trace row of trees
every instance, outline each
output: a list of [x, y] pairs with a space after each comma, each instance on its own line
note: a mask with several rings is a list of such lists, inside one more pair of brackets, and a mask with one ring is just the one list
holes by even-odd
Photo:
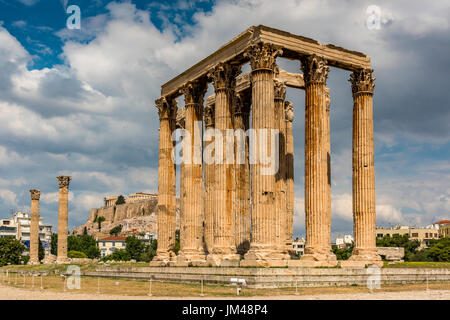
[[[441, 262], [450, 262], [450, 238], [442, 238], [438, 240], [430, 240], [428, 243], [428, 248], [424, 248], [419, 251], [420, 243], [418, 240], [410, 240], [408, 234], [402, 235], [394, 234], [391, 238], [388, 234], [381, 238], [377, 238], [376, 243], [377, 247], [403, 247], [405, 252], [404, 261], [418, 261]], [[333, 251], [338, 260], [347, 260], [351, 256], [353, 249], [353, 243], [342, 248], [338, 248], [337, 246], [333, 246]]]

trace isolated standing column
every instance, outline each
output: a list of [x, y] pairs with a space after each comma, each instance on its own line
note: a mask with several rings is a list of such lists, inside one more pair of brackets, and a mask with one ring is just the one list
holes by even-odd
[[372, 75], [373, 69], [365, 69], [351, 73], [349, 81], [352, 83], [352, 90], [354, 103], [353, 106], [353, 208], [354, 228], [355, 246], [350, 260], [355, 261], [364, 261], [366, 265], [374, 264], [382, 267], [382, 261], [376, 250], [376, 245], [375, 230], [376, 224], [375, 201], [375, 179], [374, 156], [373, 129], [373, 93], [375, 85], [375, 79]]
[[57, 178], [59, 185], [59, 205], [58, 228], [58, 238], [57, 259], [57, 263], [63, 263], [67, 261], [67, 248], [68, 226], [68, 202], [69, 184], [71, 180], [71, 176], [58, 176]]
[[30, 236], [30, 257], [29, 264], [39, 264], [39, 255], [38, 257], [39, 251], [39, 208], [40, 190], [30, 190], [31, 198], [31, 213]]

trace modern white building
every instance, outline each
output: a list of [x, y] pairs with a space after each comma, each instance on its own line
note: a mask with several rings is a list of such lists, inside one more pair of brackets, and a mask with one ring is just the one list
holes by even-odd
[[[0, 219], [0, 237], [14, 236], [18, 240], [22, 241], [27, 248], [31, 247], [30, 246], [30, 228], [31, 218], [29, 213], [23, 212], [15, 212], [11, 218], [5, 219]], [[39, 220], [39, 238], [41, 241], [46, 255], [50, 254], [50, 247], [52, 230], [52, 225], [48, 224], [44, 224], [42, 216]]]
[[337, 237], [335, 243], [336, 246], [342, 249], [343, 247], [344, 249], [346, 245], [351, 245], [354, 241], [354, 239], [352, 235], [345, 235], [342, 237]]
[[297, 238], [292, 242], [293, 248], [294, 253], [300, 256], [304, 254], [305, 243], [305, 239], [303, 238]]
[[111, 237], [101, 238], [103, 239], [98, 239], [98, 245], [101, 255], [102, 258], [113, 253], [115, 250], [124, 249], [126, 248], [126, 244], [125, 242], [127, 237], [121, 237], [109, 236]]

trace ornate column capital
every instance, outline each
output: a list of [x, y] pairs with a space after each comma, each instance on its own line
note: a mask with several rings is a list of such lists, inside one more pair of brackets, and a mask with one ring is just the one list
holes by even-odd
[[275, 71], [276, 63], [276, 57], [284, 52], [281, 49], [270, 43], [259, 42], [252, 45], [244, 51], [244, 57], [249, 58], [252, 70], [253, 71], [260, 69], [264, 69], [272, 71]]
[[362, 93], [366, 93], [373, 94], [375, 84], [374, 82], [376, 78], [372, 76], [373, 70], [374, 69], [360, 69], [362, 70], [354, 71], [351, 75], [350, 73], [350, 77], [349, 81], [351, 82], [352, 86], [352, 91], [353, 95], [354, 95]]
[[250, 113], [251, 103], [251, 91], [240, 91], [242, 92], [237, 92], [235, 95], [235, 102], [233, 105], [233, 116], [244, 114], [248, 114]]
[[185, 129], [185, 110], [184, 108], [182, 109], [178, 109], [176, 113], [176, 128]]
[[274, 99], [277, 100], [285, 100], [286, 94], [286, 87], [285, 83], [278, 80], [274, 80]]
[[204, 96], [207, 90], [207, 83], [206, 79], [203, 78], [191, 81], [190, 81], [183, 86], [181, 90], [182, 94], [184, 94], [185, 107], [192, 105], [196, 105], [203, 106]]
[[323, 58], [313, 54], [314, 55], [304, 56], [300, 58], [301, 65], [301, 69], [303, 73], [305, 84], [313, 82], [326, 84], [327, 79], [329, 70], [329, 67], [326, 65], [327, 61]]
[[289, 101], [285, 101], [284, 105], [285, 115], [285, 120], [291, 122], [293, 122], [294, 118], [294, 113], [293, 104]]
[[68, 188], [71, 180], [72, 179], [71, 176], [58, 176], [57, 179], [59, 184], [59, 188], [61, 189], [64, 188]]
[[158, 98], [160, 99], [155, 100], [156, 108], [158, 109], [158, 113], [160, 120], [160, 121], [166, 119], [175, 119], [176, 115], [177, 107], [177, 101], [174, 99], [164, 97]]
[[38, 190], [32, 189], [31, 191], [30, 189], [31, 199], [32, 200], [39, 200], [40, 198], [40, 191]]
[[204, 117], [205, 127], [207, 128], [214, 127], [215, 123], [215, 104], [208, 104], [210, 105], [206, 105], [204, 109]]
[[220, 63], [208, 73], [208, 78], [212, 80], [215, 91], [230, 89], [234, 88], [236, 83], [236, 78], [241, 72], [241, 67], [237, 65], [232, 65], [228, 63]]

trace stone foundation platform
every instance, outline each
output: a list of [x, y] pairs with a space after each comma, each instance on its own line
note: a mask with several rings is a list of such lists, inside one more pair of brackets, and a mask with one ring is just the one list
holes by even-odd
[[[245, 279], [248, 287], [257, 288], [297, 287], [317, 287], [355, 285], [366, 286], [368, 279], [373, 279], [375, 275], [373, 269], [365, 268], [334, 268], [294, 267], [272, 268], [238, 267], [146, 267], [136, 268], [114, 267], [102, 267], [93, 272], [84, 272], [84, 276], [123, 278], [148, 280], [151, 278], [155, 281], [164, 281], [188, 283], [200, 283], [201, 279], [205, 283], [230, 285], [231, 278], [240, 278]], [[446, 268], [378, 268], [381, 280], [381, 285], [385, 284], [404, 283], [450, 282], [450, 269]]]

